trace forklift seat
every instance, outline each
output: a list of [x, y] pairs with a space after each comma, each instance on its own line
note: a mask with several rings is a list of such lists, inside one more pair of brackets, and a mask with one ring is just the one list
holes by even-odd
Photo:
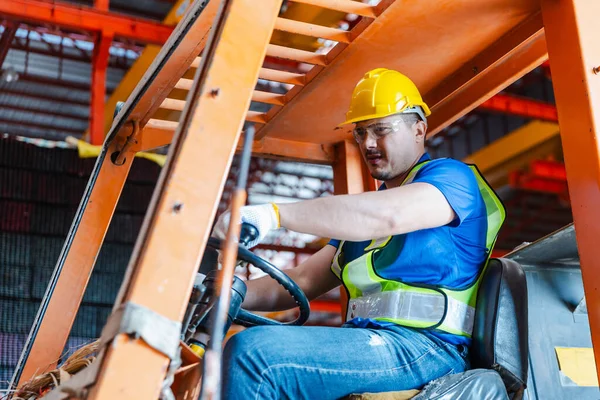
[[490, 260], [484, 275], [478, 292], [472, 341], [470, 352], [472, 368], [492, 369], [498, 372], [502, 379], [511, 398], [516, 399], [522, 398], [527, 383], [528, 367], [528, 299], [525, 273], [520, 265], [513, 260], [502, 258]]
[[444, 376], [431, 382], [415, 394], [415, 390], [384, 393], [354, 394], [343, 398], [352, 400], [399, 399], [424, 400], [436, 399], [441, 400], [460, 400], [501, 399], [522, 400], [527, 383], [528, 367], [528, 299], [525, 273], [519, 264], [510, 259], [500, 258], [490, 260], [478, 291], [472, 340], [470, 349], [471, 369], [465, 372]]

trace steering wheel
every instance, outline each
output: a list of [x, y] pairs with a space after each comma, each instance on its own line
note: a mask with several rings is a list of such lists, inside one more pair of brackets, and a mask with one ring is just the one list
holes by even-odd
[[[296, 320], [284, 323], [276, 320], [255, 314], [241, 308], [240, 309], [234, 321], [237, 324], [248, 327], [260, 325], [302, 325], [308, 320], [310, 313], [310, 308], [308, 299], [300, 287], [287, 275], [275, 266], [262, 258], [254, 254], [246, 248], [247, 244], [257, 237], [258, 232], [254, 226], [246, 223], [242, 223], [240, 235], [240, 243], [237, 257], [238, 261], [243, 261], [253, 265], [267, 274], [285, 288], [293, 298], [299, 307], [299, 315]], [[223, 242], [219, 239], [210, 237], [206, 245], [215, 250], [221, 250]]]

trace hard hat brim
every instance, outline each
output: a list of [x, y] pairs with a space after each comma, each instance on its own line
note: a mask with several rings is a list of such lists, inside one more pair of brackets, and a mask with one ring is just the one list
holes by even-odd
[[[343, 122], [337, 125], [337, 127], [343, 127], [347, 125], [368, 120], [382, 118], [393, 115], [410, 114], [402, 110], [401, 112], [393, 112], [381, 114], [372, 114], [364, 116], [354, 118]], [[418, 106], [422, 108], [423, 114], [427, 118], [431, 113], [427, 105], [423, 104]]]

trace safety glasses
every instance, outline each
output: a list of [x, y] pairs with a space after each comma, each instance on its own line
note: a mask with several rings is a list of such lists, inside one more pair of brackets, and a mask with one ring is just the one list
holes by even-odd
[[363, 143], [367, 139], [367, 135], [370, 133], [375, 140], [380, 140], [386, 136], [391, 134], [397, 132], [399, 127], [401, 123], [405, 123], [403, 119], [398, 119], [398, 120], [386, 122], [378, 122], [365, 126], [356, 126], [353, 131], [353, 135], [355, 139], [358, 143]]

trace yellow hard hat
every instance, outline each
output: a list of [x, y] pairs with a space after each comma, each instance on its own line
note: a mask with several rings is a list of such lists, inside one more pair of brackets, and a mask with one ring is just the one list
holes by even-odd
[[383, 68], [377, 68], [366, 73], [356, 86], [353, 92], [349, 110], [346, 114], [346, 121], [339, 126], [376, 118], [380, 118], [399, 113], [418, 113], [423, 119], [432, 113], [423, 100], [415, 84], [406, 76], [394, 70]]

